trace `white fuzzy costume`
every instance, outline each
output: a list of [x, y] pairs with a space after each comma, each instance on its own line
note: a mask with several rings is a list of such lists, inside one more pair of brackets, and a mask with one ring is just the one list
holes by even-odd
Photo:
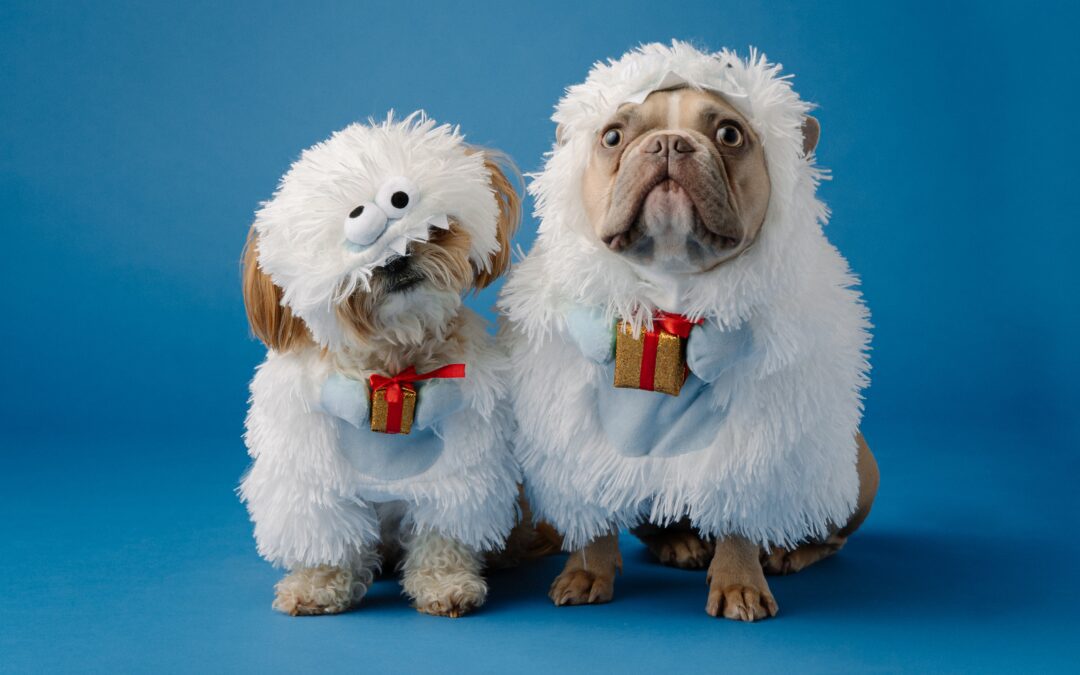
[[[810, 106], [799, 98], [779, 69], [754, 52], [745, 61], [726, 51], [708, 55], [684, 43], [646, 45], [613, 62], [596, 64], [585, 83], [569, 88], [552, 118], [560, 125], [560, 141], [531, 186], [541, 224], [536, 245], [507, 281], [499, 304], [508, 320], [503, 330], [512, 348], [514, 409], [520, 424], [515, 443], [535, 515], [551, 522], [565, 535], [565, 548], [577, 549], [595, 537], [643, 520], [664, 523], [687, 516], [704, 534], [719, 537], [737, 533], [765, 545], [789, 545], [809, 537], [825, 535], [830, 524], [844, 524], [853, 510], [858, 492], [855, 437], [861, 414], [860, 390], [867, 384], [868, 317], [846, 262], [821, 232], [828, 211], [814, 195], [821, 173], [802, 151], [801, 126]], [[649, 92], [685, 85], [718, 93], [743, 113], [763, 143], [772, 190], [766, 216], [756, 243], [740, 256], [705, 273], [683, 277], [680, 284], [657, 277], [647, 281], [623, 258], [598, 242], [583, 208], [582, 179], [593, 144], [608, 119], [625, 102], [641, 102]], [[753, 347], [704, 392], [721, 421], [708, 447], [681, 454], [632, 456], [612, 444], [598, 413], [598, 392], [613, 387], [608, 370], [586, 358], [568, 334], [566, 315], [583, 307], [648, 326], [655, 309], [703, 318], [729, 330], [749, 328]]]
[[[364, 569], [380, 536], [381, 503], [404, 505], [404, 526], [420, 538], [432, 532], [475, 549], [500, 548], [514, 521], [519, 471], [508, 450], [510, 418], [505, 401], [506, 356], [496, 349], [480, 318], [461, 305], [460, 294], [428, 292], [422, 304], [388, 308], [385, 323], [402, 339], [421, 330], [421, 313], [430, 325], [450, 325], [454, 331], [425, 352], [430, 362], [413, 364], [421, 373], [453, 362], [467, 365], [465, 379], [418, 383], [417, 415], [422, 416], [429, 387], [443, 387], [443, 399], [452, 400], [451, 412], [428, 429], [394, 437], [370, 431], [366, 417], [366, 383], [353, 421], [348, 412], [334, 416], [326, 409], [326, 384], [332, 376], [363, 384], [371, 371], [348, 370], [348, 350], [361, 350], [341, 324], [334, 307], [345, 296], [368, 283], [372, 270], [413, 240], [426, 240], [430, 227], [445, 227], [448, 214], [470, 236], [470, 258], [478, 270], [488, 269], [490, 257], [499, 247], [495, 231], [499, 210], [482, 153], [469, 153], [458, 130], [414, 115], [403, 121], [351, 126], [305, 152], [281, 181], [278, 191], [255, 217], [260, 267], [283, 291], [282, 304], [304, 321], [314, 341], [283, 353], [271, 350], [253, 379], [245, 439], [254, 462], [239, 488], [254, 523], [259, 553], [272, 562], [293, 569], [327, 565], [349, 569]], [[386, 459], [412, 452], [410, 444], [422, 439], [439, 446], [421, 462], [389, 467]], [[357, 204], [381, 208], [379, 221], [359, 233], [353, 224]], [[413, 191], [407, 211], [383, 204], [387, 185]]]

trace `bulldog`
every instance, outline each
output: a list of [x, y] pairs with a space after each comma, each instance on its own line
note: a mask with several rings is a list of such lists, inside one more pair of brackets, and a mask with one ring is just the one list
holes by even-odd
[[[617, 539], [620, 528], [632, 528], [662, 564], [708, 569], [707, 614], [752, 622], [778, 612], [764, 574], [795, 572], [839, 550], [870, 511], [878, 483], [877, 465], [859, 430], [862, 390], [867, 384], [868, 315], [846, 262], [821, 232], [828, 212], [814, 194], [821, 174], [813, 158], [821, 128], [778, 67], [755, 53], [745, 60], [727, 51], [710, 54], [678, 42], [645, 46], [611, 62], [595, 65], [586, 82], [571, 88], [556, 109], [557, 141], [545, 167], [530, 186], [542, 221], [536, 245], [511, 276], [499, 300], [506, 319], [501, 336], [512, 354], [514, 410], [519, 422], [514, 445], [535, 514], [562, 531], [569, 561], [548, 592], [557, 606], [611, 601], [620, 560]], [[653, 385], [662, 365], [678, 385], [664, 394]], [[643, 356], [665, 343], [668, 356]], [[633, 371], [629, 386], [620, 372]]]

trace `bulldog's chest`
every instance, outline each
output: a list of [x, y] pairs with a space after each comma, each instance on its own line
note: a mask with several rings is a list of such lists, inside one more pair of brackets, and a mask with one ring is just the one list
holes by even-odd
[[717, 407], [714, 403], [715, 396], [711, 385], [690, 373], [676, 396], [653, 391], [628, 388], [616, 388], [613, 384], [616, 364], [608, 364], [605, 368], [605, 379], [599, 386], [596, 398], [599, 421], [609, 443], [618, 454], [628, 457], [671, 457], [699, 451], [711, 445], [727, 420], [727, 407]]

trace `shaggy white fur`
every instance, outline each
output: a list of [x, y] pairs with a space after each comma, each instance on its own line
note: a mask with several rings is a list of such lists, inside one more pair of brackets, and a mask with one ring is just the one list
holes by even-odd
[[500, 548], [515, 519], [518, 470], [508, 450], [510, 421], [508, 406], [495, 404], [505, 396], [504, 371], [507, 361], [490, 343], [480, 318], [462, 309], [468, 320], [454, 361], [468, 363], [468, 375], [460, 384], [466, 407], [442, 423], [443, 450], [436, 463], [420, 475], [396, 480], [383, 480], [363, 474], [347, 460], [339, 445], [339, 426], [347, 423], [319, 411], [320, 387], [333, 370], [333, 364], [317, 347], [282, 354], [271, 351], [253, 379], [245, 439], [254, 462], [241, 483], [241, 495], [251, 514], [260, 555], [289, 569], [329, 564], [353, 569], [379, 540], [379, 521], [374, 504], [399, 500], [407, 502], [406, 525], [418, 532], [435, 531], [478, 549]]
[[[470, 258], [477, 269], [490, 270], [490, 255], [499, 249], [495, 224], [499, 207], [492, 194], [483, 152], [467, 153], [459, 129], [437, 124], [418, 113], [396, 122], [391, 116], [382, 124], [353, 124], [305, 151], [282, 180], [274, 197], [257, 212], [254, 226], [259, 236], [259, 264], [284, 291], [283, 303], [307, 324], [317, 342], [333, 350], [341, 348], [346, 337], [334, 314], [334, 305], [357, 289], [365, 286], [373, 271], [391, 256], [403, 253], [409, 241], [426, 239], [431, 225], [445, 229], [447, 214], [452, 214], [471, 239]], [[380, 237], [369, 246], [345, 245], [346, 219], [358, 205], [374, 207], [381, 188], [405, 175], [420, 192], [416, 205], [390, 223]]]
[[[458, 131], [414, 115], [402, 121], [351, 126], [305, 152], [283, 179], [274, 197], [257, 213], [258, 265], [282, 289], [282, 304], [303, 321], [314, 340], [280, 353], [271, 349], [253, 377], [245, 438], [253, 463], [239, 489], [254, 522], [258, 550], [265, 558], [294, 572], [278, 585], [278, 605], [286, 612], [322, 603], [331, 612], [362, 597], [377, 561], [374, 552], [382, 537], [394, 546], [401, 531], [419, 537], [408, 551], [408, 568], [420, 575], [424, 561], [452, 545], [466, 579], [441, 580], [425, 592], [417, 580], [406, 585], [419, 602], [430, 603], [458, 580], [468, 607], [483, 600], [485, 587], [475, 588], [477, 550], [501, 548], [514, 522], [520, 473], [508, 449], [511, 421], [505, 382], [508, 360], [489, 335], [481, 318], [462, 306], [461, 294], [425, 283], [391, 297], [378, 308], [381, 330], [377, 344], [366, 343], [343, 326], [336, 310], [340, 301], [358, 288], [367, 288], [374, 263], [401, 252], [397, 238], [426, 239], [429, 227], [445, 228], [448, 214], [469, 238], [469, 258], [476, 270], [491, 270], [491, 255], [500, 249], [497, 233], [499, 208], [483, 153], [469, 151]], [[453, 362], [467, 365], [466, 378], [455, 381], [463, 406], [427, 431], [440, 446], [435, 462], [412, 476], [391, 479], [347, 458], [342, 449], [346, 421], [321, 410], [321, 389], [334, 372], [363, 384], [383, 354], [380, 350], [393, 351], [422, 373]], [[357, 204], [377, 204], [386, 217], [381, 236], [360, 238], [347, 221]], [[407, 209], [395, 207], [383, 193], [403, 187], [413, 194]], [[368, 428], [351, 428], [349, 438], [367, 438]], [[419, 385], [419, 406], [425, 406], [423, 384]], [[406, 453], [412, 436], [399, 438]], [[354, 240], [373, 241], [369, 247], [357, 247]], [[435, 569], [422, 578], [439, 578]]]
[[[708, 536], [739, 534], [765, 545], [790, 545], [809, 536], [824, 536], [830, 524], [844, 523], [854, 508], [858, 489], [855, 436], [861, 415], [860, 391], [867, 383], [868, 316], [845, 260], [822, 234], [828, 211], [814, 194], [822, 173], [802, 151], [801, 126], [810, 106], [799, 98], [780, 69], [753, 51], [745, 61], [729, 51], [710, 54], [678, 42], [643, 46], [616, 61], [595, 64], [586, 82], [569, 88], [552, 118], [560, 125], [559, 141], [530, 187], [541, 223], [536, 245], [510, 276], [499, 302], [505, 315], [504, 336], [512, 348], [514, 408], [519, 424], [515, 445], [535, 512], [564, 532], [566, 549], [577, 549], [598, 535], [645, 520], [662, 523], [688, 516]], [[607, 118], [622, 104], [676, 83], [723, 94], [746, 115], [763, 142], [773, 192], [758, 241], [741, 256], [706, 273], [674, 279], [646, 278], [596, 239], [585, 214], [581, 185], [590, 149]], [[727, 409], [727, 417], [711, 447], [672, 457], [626, 457], [610, 445], [597, 415], [597, 391], [612, 385], [601, 366], [585, 358], [567, 335], [565, 315], [579, 307], [596, 308], [609, 318], [620, 317], [647, 326], [655, 309], [708, 318], [729, 329], [750, 322], [755, 348], [710, 387], [714, 410]]]

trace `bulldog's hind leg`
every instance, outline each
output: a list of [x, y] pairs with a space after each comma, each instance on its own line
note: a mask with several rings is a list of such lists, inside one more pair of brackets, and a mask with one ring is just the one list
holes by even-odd
[[836, 553], [846, 544], [848, 537], [858, 529], [870, 512], [879, 484], [879, 474], [876, 462], [863, 436], [860, 432], [856, 438], [858, 449], [857, 468], [860, 486], [856, 509], [846, 524], [823, 540], [804, 543], [793, 549], [777, 547], [761, 555], [761, 562], [766, 574], [788, 574], [797, 572], [812, 564]]
[[615, 574], [622, 569], [622, 561], [618, 546], [618, 534], [612, 534], [599, 537], [580, 550], [570, 555], [561, 573], [553, 582], [549, 590], [549, 596], [556, 606], [607, 603], [613, 598]]
[[654, 557], [662, 564], [687, 569], [703, 569], [707, 567], [715, 550], [714, 542], [699, 535], [698, 531], [691, 526], [689, 519], [685, 518], [673, 524], [662, 526], [646, 523], [634, 528], [631, 532], [644, 543]]

